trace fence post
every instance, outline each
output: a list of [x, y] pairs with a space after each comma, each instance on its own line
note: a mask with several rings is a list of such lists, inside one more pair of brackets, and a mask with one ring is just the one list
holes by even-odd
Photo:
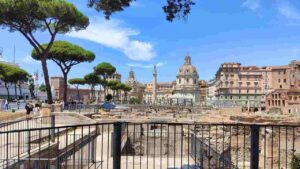
[[250, 158], [250, 168], [253, 169], [258, 169], [259, 165], [259, 126], [255, 125], [252, 125], [250, 126], [251, 130], [251, 141]]
[[121, 139], [121, 135], [122, 123], [120, 122], [116, 122], [118, 123], [114, 123], [114, 128], [113, 137], [112, 141], [113, 139], [113, 153], [112, 151], [113, 159], [113, 169], [120, 169], [121, 167]]
[[55, 115], [52, 114], [50, 117], [51, 117], [51, 141], [54, 142], [55, 142]]
[[[30, 139], [31, 135], [30, 130], [28, 130], [27, 135], [27, 141], [28, 145], [27, 146], [27, 150], [28, 154], [30, 154], [31, 146], [31, 137]], [[26, 122], [27, 120], [27, 129], [30, 129], [29, 124], [29, 119], [27, 118]]]

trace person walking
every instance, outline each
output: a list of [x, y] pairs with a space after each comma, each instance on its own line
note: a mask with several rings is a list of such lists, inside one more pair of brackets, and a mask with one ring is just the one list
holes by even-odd
[[9, 108], [9, 104], [7, 98], [5, 101], [5, 109], [8, 110]]
[[34, 107], [32, 103], [31, 102], [27, 102], [25, 106], [26, 111], [26, 115], [28, 119], [30, 116], [31, 111], [32, 112]]
[[17, 109], [19, 109], [20, 105], [20, 103], [18, 99], [16, 103], [17, 103]]
[[0, 100], [0, 111], [3, 110], [4, 106], [4, 102], [1, 98]]

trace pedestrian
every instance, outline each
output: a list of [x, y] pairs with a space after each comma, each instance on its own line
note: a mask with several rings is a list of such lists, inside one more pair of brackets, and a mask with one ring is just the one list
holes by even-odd
[[65, 103], [62, 99], [61, 103], [62, 107], [62, 111], [63, 109], [64, 111]]
[[18, 99], [17, 101], [17, 109], [19, 109], [20, 105], [20, 101]]
[[5, 101], [5, 109], [8, 110], [9, 108], [9, 104], [7, 98]]
[[34, 115], [37, 116], [40, 114], [40, 104], [38, 103], [36, 103], [34, 107], [35, 107], [34, 110]]
[[3, 106], [3, 101], [4, 100], [0, 99], [0, 110], [2, 110]]
[[30, 101], [28, 102], [27, 102], [25, 106], [26, 111], [26, 115], [28, 119], [30, 117], [30, 113], [33, 111], [33, 107], [34, 107], [32, 103]]

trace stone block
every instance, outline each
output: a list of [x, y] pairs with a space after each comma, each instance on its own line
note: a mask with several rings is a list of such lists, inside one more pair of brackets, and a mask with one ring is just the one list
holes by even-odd
[[41, 108], [40, 113], [42, 117], [50, 116], [53, 111], [53, 109], [52, 105], [48, 104], [42, 104]]
[[63, 105], [61, 104], [53, 104], [52, 106], [52, 110], [55, 112], [63, 112]]

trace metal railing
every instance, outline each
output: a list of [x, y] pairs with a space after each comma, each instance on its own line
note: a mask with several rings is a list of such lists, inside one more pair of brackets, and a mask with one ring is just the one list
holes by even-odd
[[100, 105], [96, 105], [82, 104], [69, 104], [65, 106], [64, 105], [64, 110], [71, 112], [83, 113], [87, 114], [94, 113], [98, 113], [99, 108], [100, 110]]
[[41, 116], [37, 117], [29, 116], [31, 117], [26, 117], [18, 120], [14, 120], [6, 122], [4, 122], [0, 123], [0, 131], [7, 131], [24, 129], [35, 128], [51, 127], [51, 116]]
[[209, 168], [214, 169], [223, 168], [227, 169], [248, 168], [254, 169], [261, 168], [269, 169], [270, 168], [291, 168], [291, 161], [293, 156], [300, 151], [300, 126], [290, 125], [269, 125], [235, 124], [173, 123], [142, 123], [117, 122], [113, 123], [102, 123], [64, 126], [21, 129], [15, 129], [7, 131], [0, 131], [0, 168], [34, 169], [45, 168], [66, 168], [121, 169], [119, 168], [129, 169], [133, 168], [140, 169], [204, 169]]

